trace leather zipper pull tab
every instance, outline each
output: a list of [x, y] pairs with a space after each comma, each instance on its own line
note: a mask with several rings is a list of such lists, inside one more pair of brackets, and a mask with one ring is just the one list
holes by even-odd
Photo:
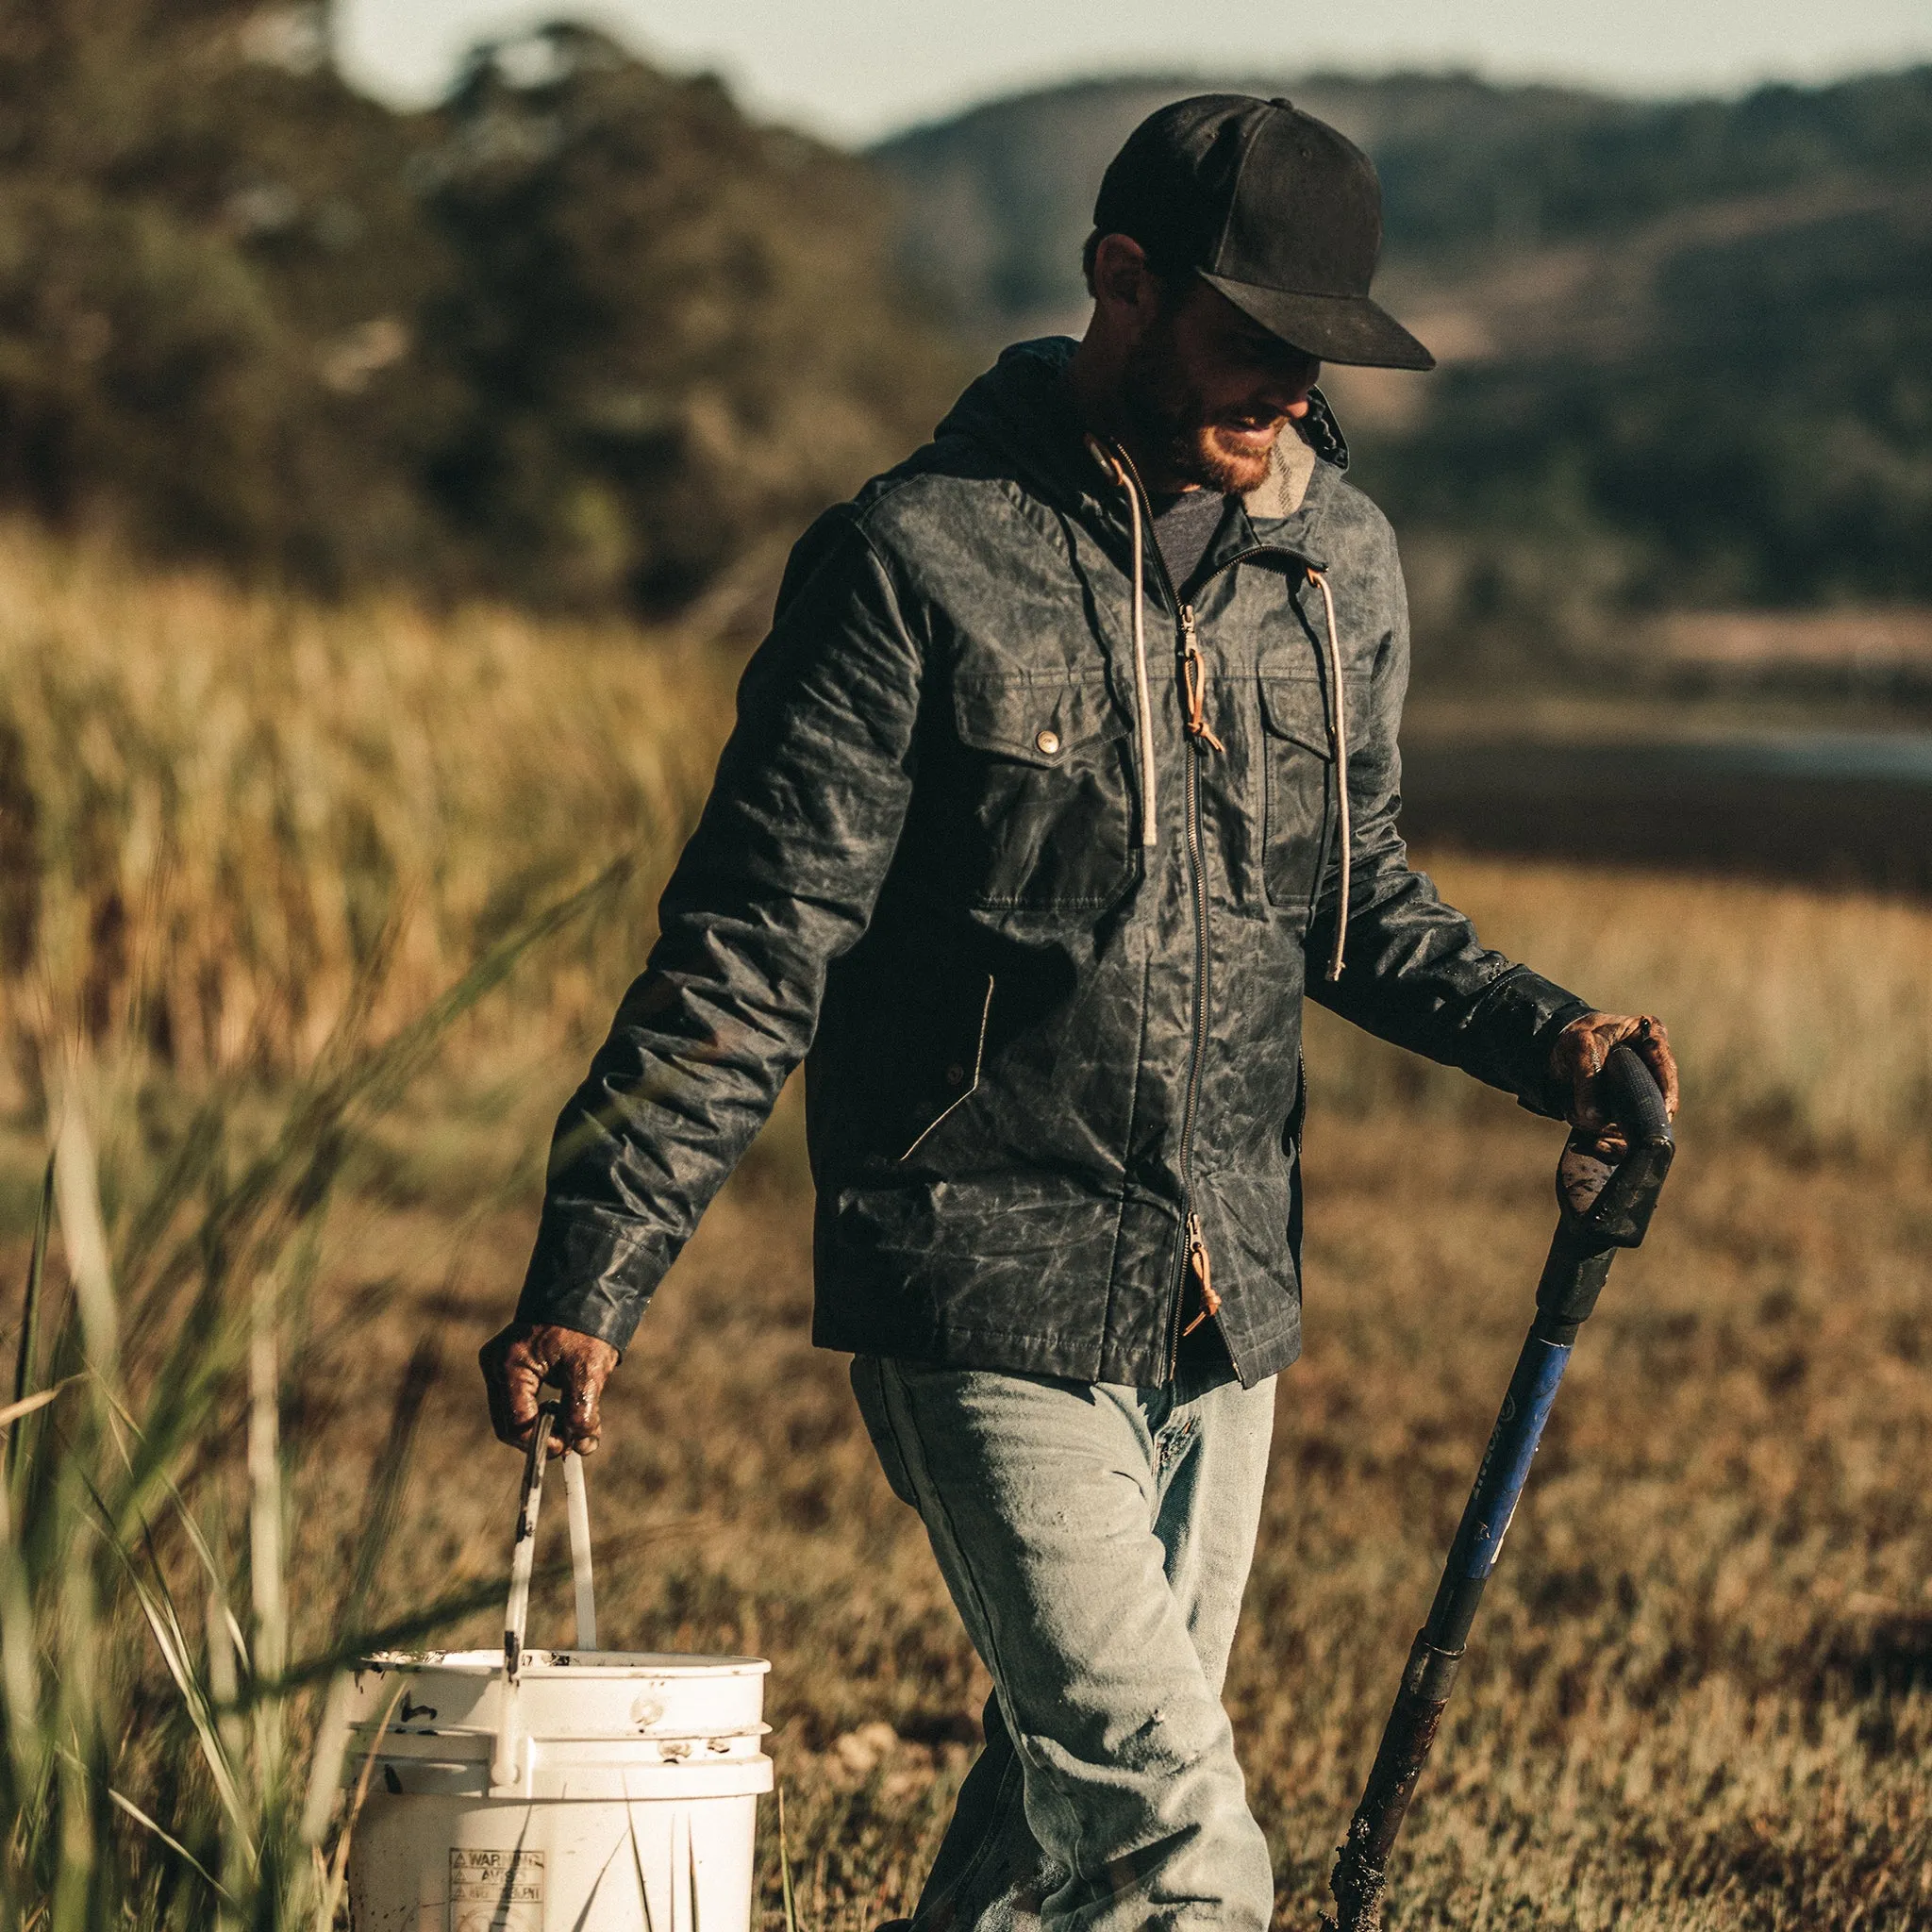
[[1188, 1260], [1198, 1292], [1201, 1305], [1199, 1310], [1182, 1330], [1183, 1337], [1190, 1335], [1211, 1316], [1218, 1315], [1222, 1303], [1212, 1285], [1210, 1259], [1198, 1214], [1191, 1211], [1187, 1217]]
[[1180, 612], [1182, 673], [1188, 711], [1186, 728], [1197, 747], [1208, 746], [1217, 752], [1224, 752], [1224, 746], [1208, 724], [1205, 718], [1205, 669], [1196, 640], [1194, 616], [1191, 606], [1183, 606]]

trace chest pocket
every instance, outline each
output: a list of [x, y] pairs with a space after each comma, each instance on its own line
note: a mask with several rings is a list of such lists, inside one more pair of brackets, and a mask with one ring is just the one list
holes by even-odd
[[961, 673], [954, 689], [969, 888], [974, 905], [990, 909], [1096, 909], [1112, 904], [1134, 877], [1128, 720], [1117, 709], [1105, 680], [1035, 679]]
[[1289, 908], [1307, 908], [1334, 835], [1333, 754], [1327, 727], [1324, 689], [1316, 677], [1263, 675], [1259, 678], [1264, 804], [1263, 869], [1266, 896], [1271, 904]]

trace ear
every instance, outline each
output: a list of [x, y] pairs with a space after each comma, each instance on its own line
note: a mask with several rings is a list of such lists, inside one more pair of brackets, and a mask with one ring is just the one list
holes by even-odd
[[1140, 243], [1124, 234], [1108, 234], [1099, 241], [1094, 258], [1093, 279], [1096, 306], [1117, 322], [1137, 332], [1158, 311], [1160, 288]]

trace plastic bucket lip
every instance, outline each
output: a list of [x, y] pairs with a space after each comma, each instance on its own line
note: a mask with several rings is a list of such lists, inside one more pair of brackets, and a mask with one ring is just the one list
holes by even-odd
[[[761, 1676], [770, 1673], [770, 1661], [764, 1658], [654, 1653], [588, 1652], [547, 1648], [524, 1651], [519, 1674], [624, 1679], [659, 1677], [693, 1679]], [[357, 1672], [449, 1671], [464, 1674], [501, 1675], [505, 1665], [501, 1649], [456, 1652], [378, 1653], [358, 1659]]]
[[657, 1653], [528, 1651], [515, 1685], [507, 1680], [501, 1652], [478, 1651], [435, 1653], [396, 1652], [361, 1659], [343, 1717], [358, 1754], [379, 1754], [394, 1745], [408, 1756], [419, 1747], [403, 1740], [473, 1738], [492, 1745], [518, 1734], [567, 1751], [573, 1739], [598, 1749], [608, 1744], [635, 1747], [653, 1757], [681, 1756], [693, 1747], [722, 1751], [769, 1734], [762, 1708], [768, 1664], [763, 1658], [688, 1657]]

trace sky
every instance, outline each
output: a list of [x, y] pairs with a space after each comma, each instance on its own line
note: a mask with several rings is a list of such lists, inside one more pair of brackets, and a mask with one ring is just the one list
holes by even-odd
[[561, 14], [592, 22], [670, 69], [718, 71], [753, 113], [857, 144], [1008, 92], [1078, 76], [1141, 72], [1292, 73], [1324, 66], [1364, 71], [1459, 66], [1505, 79], [1553, 79], [1647, 96], [1737, 91], [1770, 77], [1808, 81], [1932, 58], [1932, 7], [1924, 0], [1264, 0], [1260, 6], [1158, 0], [980, 0], [951, 7], [935, 0], [715, 0], [704, 7], [661, 0], [337, 0], [339, 56], [353, 81], [396, 103], [425, 103], [439, 92], [462, 51], [478, 40]]

